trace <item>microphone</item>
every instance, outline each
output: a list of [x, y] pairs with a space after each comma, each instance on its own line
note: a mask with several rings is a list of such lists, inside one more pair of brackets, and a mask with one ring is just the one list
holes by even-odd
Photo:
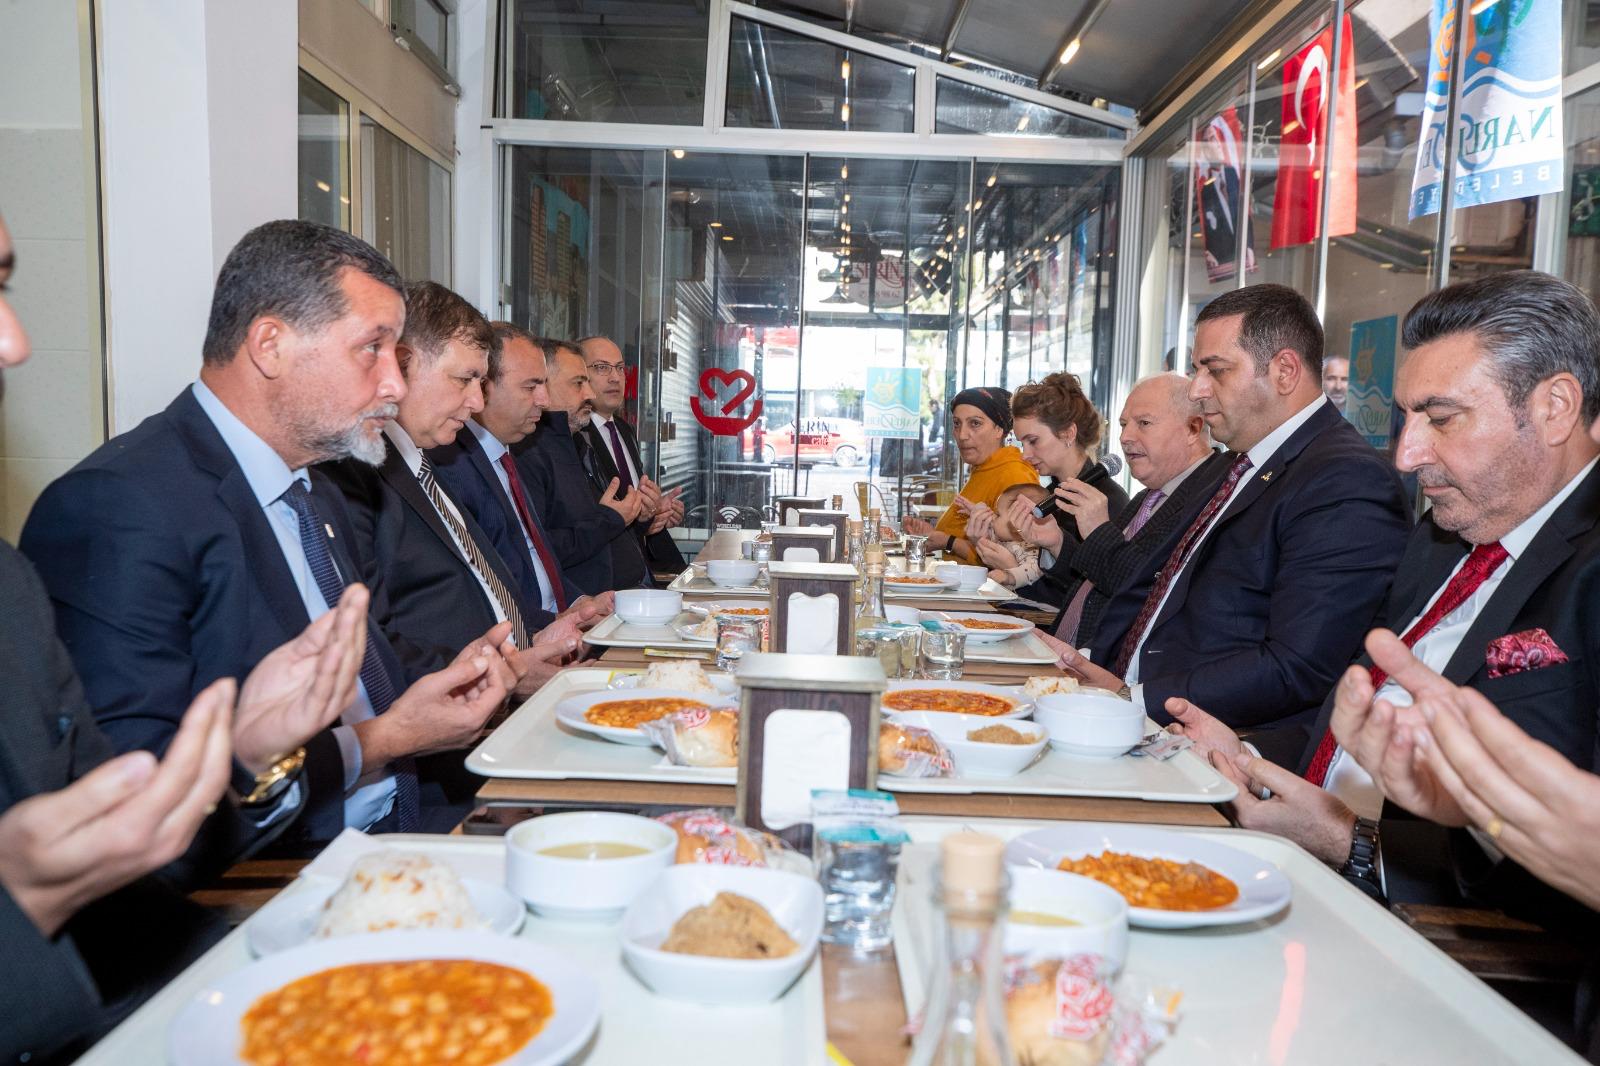
[[[1033, 511], [1036, 517], [1042, 518], [1055, 514], [1060, 508], [1059, 500], [1052, 494], [1043, 501], [1034, 507]], [[1098, 460], [1098, 464], [1103, 467], [1108, 475], [1114, 476], [1120, 472], [1124, 464], [1120, 457], [1114, 454], [1108, 454]]]

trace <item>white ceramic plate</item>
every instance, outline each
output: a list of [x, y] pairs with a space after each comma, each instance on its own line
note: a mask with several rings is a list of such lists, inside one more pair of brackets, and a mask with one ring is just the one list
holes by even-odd
[[1005, 860], [1010, 865], [1055, 869], [1063, 858], [1079, 858], [1107, 850], [1178, 862], [1197, 862], [1234, 881], [1241, 895], [1230, 905], [1207, 911], [1170, 911], [1130, 906], [1129, 923], [1140, 927], [1170, 929], [1237, 924], [1271, 917], [1289, 904], [1292, 893], [1290, 881], [1276, 866], [1243, 851], [1198, 836], [1146, 827], [1076, 823], [1036, 830], [1013, 839], [1006, 845]]
[[1010, 639], [1022, 637], [1036, 627], [1033, 622], [994, 612], [967, 612], [943, 610], [923, 610], [921, 614], [921, 620], [951, 623], [960, 623], [965, 620], [1008, 623], [1009, 629], [978, 629], [962, 626], [966, 631], [968, 644], [994, 644]]
[[1012, 719], [1013, 728], [1036, 739], [1027, 744], [1014, 745], [968, 740], [968, 732], [997, 723], [989, 717], [943, 712], [913, 711], [888, 713], [895, 723], [927, 729], [948, 748], [955, 764], [956, 777], [1008, 778], [1016, 776], [1034, 763], [1048, 743], [1048, 733], [1036, 724]]
[[672, 628], [681, 639], [710, 645], [715, 643], [715, 634], [703, 635], [696, 633], [696, 629], [708, 618], [722, 611], [732, 608], [750, 608], [759, 607], [770, 613], [770, 600], [749, 599], [745, 600], [713, 601], [701, 604], [685, 604], [684, 614], [674, 621]]
[[[273, 954], [310, 942], [325, 905], [341, 885], [333, 882], [323, 882], [284, 896], [262, 912], [258, 920], [246, 924], [248, 945], [257, 957]], [[513, 935], [521, 928], [526, 912], [523, 903], [503, 886], [471, 878], [461, 878], [462, 883], [488, 932], [503, 935]], [[470, 930], [435, 930], [457, 935]], [[383, 935], [391, 935], [404, 930], [390, 930]]]
[[168, 1030], [169, 1061], [176, 1066], [245, 1066], [238, 1056], [243, 1014], [259, 997], [293, 981], [332, 967], [357, 963], [421, 959], [473, 959], [516, 968], [533, 976], [550, 990], [555, 1011], [539, 1033], [501, 1066], [550, 1066], [567, 1061], [589, 1041], [599, 1022], [600, 992], [593, 979], [567, 962], [559, 951], [542, 948], [526, 940], [489, 934], [427, 931], [356, 936], [313, 942], [263, 958], [205, 985], [173, 1021]]
[[[974, 681], [908, 680], [892, 680], [887, 683], [886, 694], [907, 690], [931, 690], [980, 693], [1010, 700], [1015, 704], [1013, 710], [1007, 714], [995, 716], [981, 716], [993, 720], [1007, 718], [1026, 718], [1032, 713], [1033, 705], [1031, 700], [1020, 695], [1019, 690]], [[903, 709], [884, 706], [883, 711], [888, 714], [897, 713]], [[905, 711], [927, 710], [927, 708], [907, 707]]]
[[958, 581], [944, 581], [931, 574], [916, 575], [920, 577], [933, 579], [933, 583], [926, 581], [908, 581], [905, 574], [886, 574], [884, 578], [885, 588], [903, 592], [936, 594], [958, 587]]
[[[706, 675], [713, 687], [724, 697], [735, 697], [738, 691], [736, 679], [730, 674], [706, 670]], [[643, 680], [643, 672], [624, 674], [614, 679], [606, 687], [613, 692], [636, 690], [640, 688]], [[701, 693], [708, 699], [717, 699], [714, 695]]]
[[584, 713], [597, 704], [633, 699], [664, 698], [691, 699], [712, 707], [729, 707], [733, 705], [728, 698], [709, 695], [657, 689], [635, 689], [626, 693], [610, 690], [577, 694], [556, 704], [555, 711], [557, 721], [570, 728], [625, 745], [651, 746], [651, 740], [637, 728], [620, 728], [593, 724], [587, 720]]

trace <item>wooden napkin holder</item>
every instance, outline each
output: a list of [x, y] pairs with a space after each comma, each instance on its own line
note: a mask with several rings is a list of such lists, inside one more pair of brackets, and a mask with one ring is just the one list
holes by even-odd
[[[735, 676], [740, 689], [739, 755], [735, 815], [747, 826], [776, 833], [804, 852], [810, 852], [809, 793], [811, 789], [876, 788], [881, 695], [886, 687], [886, 678], [877, 660], [863, 657], [746, 653]], [[828, 713], [839, 717], [810, 720], [811, 714]]]
[[817, 562], [824, 564], [832, 563], [838, 560], [834, 553], [835, 543], [834, 530], [828, 526], [803, 525], [799, 526], [779, 526], [772, 531], [772, 562], [783, 562], [788, 549], [798, 547], [813, 548], [817, 553]]
[[832, 654], [846, 656], [853, 655], [855, 610], [854, 593], [858, 575], [855, 567], [837, 563], [785, 563], [773, 561], [768, 568], [771, 601], [769, 613], [771, 642], [769, 647], [775, 652], [786, 652], [789, 646], [790, 622], [791, 596], [796, 593], [811, 597], [833, 594], [839, 600]]
[[798, 516], [790, 513], [808, 509], [819, 509], [826, 506], [827, 500], [821, 497], [779, 496], [773, 500], [776, 506], [778, 526], [787, 526], [798, 523]]
[[800, 527], [824, 527], [831, 528], [834, 534], [832, 561], [842, 562], [847, 560], [847, 524], [850, 516], [844, 511], [803, 509], [798, 512]]

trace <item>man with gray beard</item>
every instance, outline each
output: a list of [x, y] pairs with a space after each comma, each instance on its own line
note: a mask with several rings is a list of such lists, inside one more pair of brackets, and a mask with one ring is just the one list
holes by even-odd
[[20, 546], [37, 567], [53, 602], [58, 630], [103, 730], [117, 749], [164, 751], [176, 733], [181, 709], [217, 677], [245, 677], [259, 660], [337, 602], [346, 585], [361, 580], [371, 591], [367, 643], [357, 696], [335, 725], [310, 740], [304, 755], [305, 813], [291, 832], [310, 842], [330, 839], [346, 826], [382, 831], [432, 828], [419, 799], [414, 757], [466, 745], [504, 698], [514, 678], [504, 656], [510, 626], [500, 622], [448, 663], [393, 636], [381, 574], [360, 555], [343, 501], [312, 464], [351, 456], [375, 463], [385, 456], [381, 429], [407, 391], [394, 351], [406, 321], [401, 282], [392, 265], [367, 244], [338, 230], [303, 221], [277, 221], [252, 229], [229, 254], [216, 283], [199, 380], [161, 412], [104, 445], [45, 490], [25, 525]]

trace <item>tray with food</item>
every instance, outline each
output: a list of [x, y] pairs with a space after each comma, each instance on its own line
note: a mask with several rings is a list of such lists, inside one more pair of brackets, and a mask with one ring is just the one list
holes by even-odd
[[1031, 621], [993, 612], [976, 613], [947, 610], [925, 610], [919, 611], [920, 621], [931, 621], [960, 627], [966, 633], [968, 648], [991, 645], [1023, 637], [1037, 628]]
[[[1015, 593], [992, 579], [987, 579], [976, 588], [962, 588], [956, 583], [944, 580], [933, 574], [909, 575], [916, 580], [908, 582], [907, 575], [899, 575], [893, 580], [886, 575], [884, 586], [885, 599], [892, 602], [900, 602], [925, 599], [942, 605], [980, 604], [996, 604], [1012, 599]], [[932, 583], [919, 580], [924, 578], [932, 579]]]
[[[659, 1061], [662, 1047], [693, 1047], [696, 1064], [746, 1063], [752, 1047], [762, 1047], [765, 1061], [801, 1066], [826, 1060], [826, 1024], [814, 926], [820, 926], [821, 896], [814, 881], [769, 869], [746, 870], [736, 884], [709, 865], [672, 866], [676, 833], [666, 828], [667, 852], [650, 879], [672, 887], [650, 894], [650, 912], [630, 926], [631, 911], [612, 921], [557, 919], [529, 911], [518, 932], [494, 931], [481, 913], [452, 925], [447, 892], [423, 908], [396, 892], [349, 896], [354, 864], [404, 858], [411, 868], [395, 875], [415, 875], [418, 858], [434, 865], [438, 880], [509, 886], [507, 840], [437, 836], [341, 837], [292, 884], [144, 1005], [78, 1061], [89, 1066], [171, 1062], [179, 1066], [306, 1064], [322, 1061], [298, 1045], [348, 1032], [367, 1041], [361, 1060], [370, 1066], [417, 1061], [528, 1065], [580, 1061], [591, 1066]], [[286, 911], [303, 910], [303, 895], [347, 896], [342, 923], [363, 935], [315, 937], [252, 961], [250, 945], [258, 927]], [[782, 964], [740, 952], [740, 938], [752, 924], [768, 930], [762, 942], [778, 944]], [[433, 1025], [407, 1025], [406, 997], [444, 1003]], [[416, 1058], [416, 1046], [438, 1043], [436, 1056]], [[409, 1039], [413, 1054], [401, 1058], [394, 1044]], [[623, 960], [650, 955], [654, 968]], [[586, 863], [599, 868], [614, 860], [599, 855]], [[323, 861], [338, 851], [343, 862]]]
[[[1164, 829], [1112, 823], [1060, 823], [990, 819], [980, 829], [1008, 840], [1007, 859], [1049, 861], [1109, 852], [1203, 866], [1219, 874], [1238, 874], [1240, 894], [1249, 894], [1251, 871], [1282, 890], [1285, 902], [1267, 916], [1203, 929], [1149, 928], [1135, 918], [1125, 940], [1124, 973], [1182, 996], [1178, 1021], [1150, 1062], [1164, 1066], [1213, 1066], [1218, 1063], [1290, 1062], [1310, 1066], [1340, 1066], [1355, 1062], [1402, 1062], [1412, 1066], [1513, 1066], [1583, 1062], [1538, 1024], [1307, 852], [1281, 838], [1237, 829]], [[896, 959], [908, 1013], [920, 1011], [932, 958], [938, 841], [964, 824], [943, 819], [908, 817], [901, 820], [913, 841], [901, 850], [893, 924]], [[1086, 911], [1064, 916], [1079, 923], [1029, 930], [1029, 952], [1069, 957], [1092, 943], [1096, 916]], [[1043, 1037], [1027, 1028], [1048, 1018], [1016, 1012], [1006, 1004], [1013, 1042]], [[1030, 866], [1011, 865], [1014, 892], [1023, 892]], [[1063, 1057], [1036, 1061], [1089, 1062], [1089, 1058]]]
[[[969, 630], [965, 656], [968, 663], [989, 663], [1023, 665], [1054, 665], [1059, 657], [1041, 640], [1035, 627], [1030, 623], [1006, 615], [994, 614], [992, 619], [1027, 626], [1017, 636], [1004, 636], [1005, 630]], [[1001, 634], [999, 639], [984, 635], [997, 632]], [[929, 618], [949, 612], [929, 612]], [[975, 632], [981, 633], [978, 640], [972, 639]], [[980, 618], [985, 616], [966, 616]]]
[[716, 560], [719, 580], [713, 580], [708, 569], [713, 563], [692, 563], [667, 586], [668, 590], [694, 596], [765, 595], [769, 590], [758, 576], [760, 571], [758, 564], [743, 561], [743, 566], [730, 567], [728, 575], [723, 573], [723, 560]]

